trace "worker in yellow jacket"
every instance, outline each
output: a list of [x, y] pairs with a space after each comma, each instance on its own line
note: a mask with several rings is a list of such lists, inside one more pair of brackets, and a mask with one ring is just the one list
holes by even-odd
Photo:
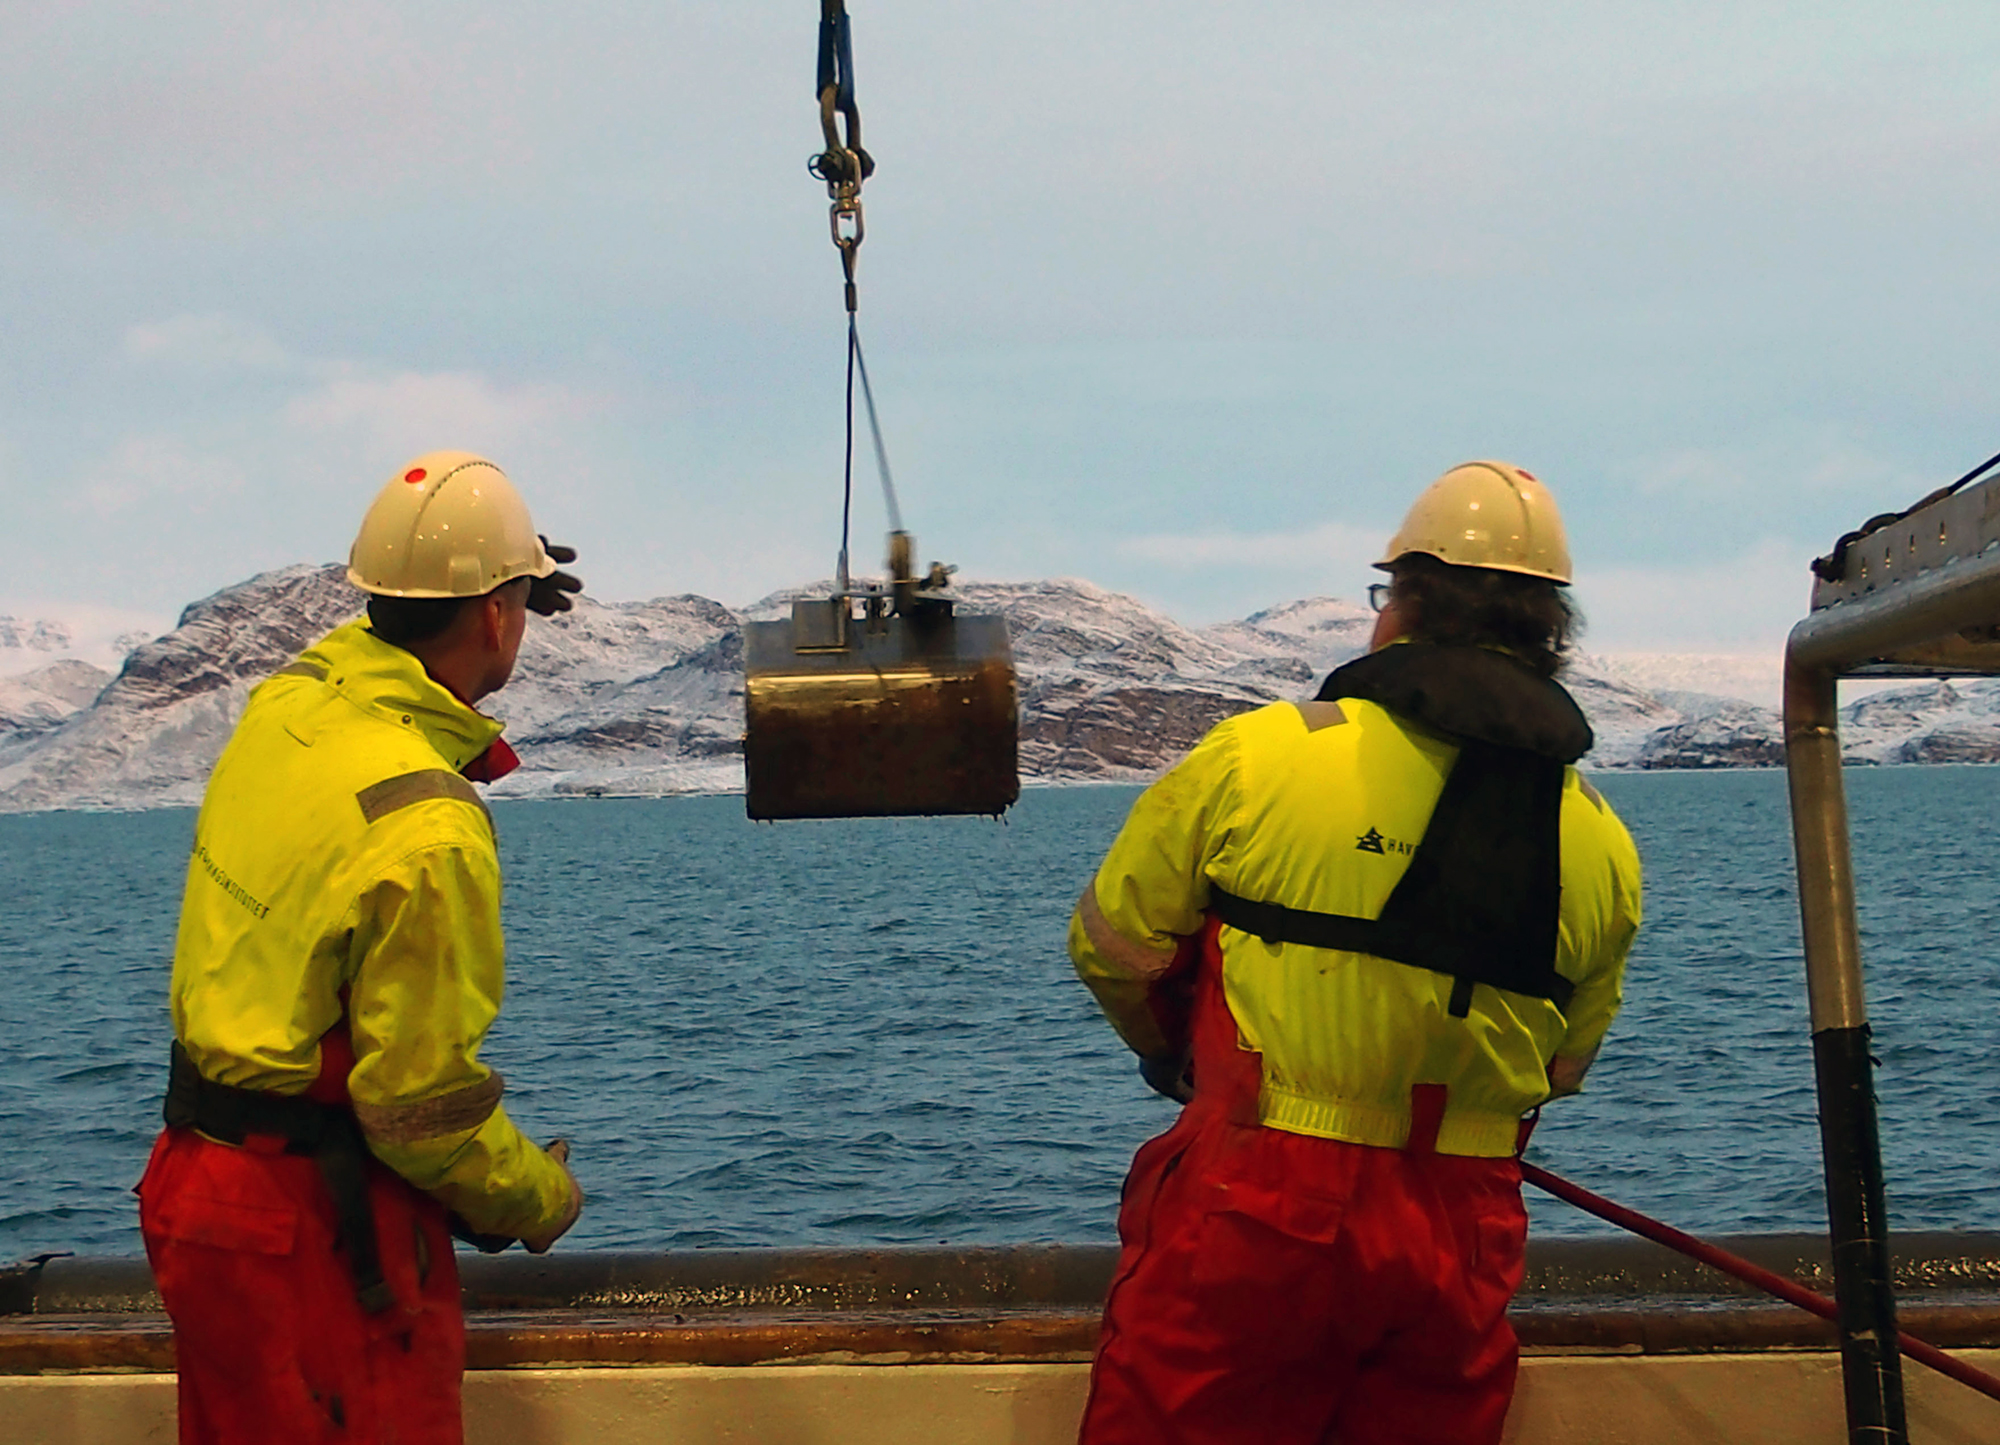
[[499, 724], [475, 706], [509, 679], [529, 613], [567, 610], [580, 582], [556, 567], [576, 554], [544, 545], [519, 495], [494, 463], [463, 452], [421, 456], [387, 483], [367, 514], [350, 557], [349, 579], [368, 594], [368, 618], [334, 630], [257, 688], [212, 774], [197, 823], [170, 986], [174, 1042], [164, 1129], [139, 1188], [145, 1245], [175, 1329], [182, 1442], [362, 1440], [459, 1445], [463, 1333], [451, 1230], [493, 1249], [515, 1240], [544, 1251], [577, 1219], [583, 1201], [560, 1142], [546, 1150], [527, 1140], [501, 1107], [502, 1078], [478, 1058], [504, 992], [499, 869], [493, 823], [476, 786], [514, 765]]
[[1076, 911], [1069, 935], [1074, 964], [1155, 1088], [1187, 1104], [1172, 1130], [1139, 1150], [1122, 1198], [1120, 1263], [1110, 1291], [1081, 1439], [1089, 1445], [1259, 1441], [1261, 1445], [1480, 1445], [1499, 1441], [1518, 1361], [1505, 1309], [1521, 1278], [1526, 1228], [1516, 1158], [1531, 1110], [1578, 1089], [1620, 1002], [1623, 962], [1640, 920], [1639, 859], [1607, 802], [1570, 765], [1592, 745], [1587, 721], [1555, 678], [1572, 630], [1569, 551], [1552, 497], [1534, 476], [1504, 462], [1476, 462], [1448, 471], [1418, 500], [1379, 565], [1388, 571], [1370, 653], [1332, 673], [1313, 702], [1274, 704], [1224, 721], [1139, 799]]

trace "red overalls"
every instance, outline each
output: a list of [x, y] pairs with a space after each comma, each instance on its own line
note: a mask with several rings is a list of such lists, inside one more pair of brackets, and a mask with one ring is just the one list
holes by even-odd
[[1516, 1160], [1439, 1155], [1432, 1151], [1445, 1094], [1420, 1092], [1411, 1144], [1400, 1151], [1263, 1128], [1256, 1120], [1261, 1056], [1242, 1049], [1222, 991], [1219, 947], [1213, 923], [1203, 934], [1193, 1014], [1196, 1096], [1170, 1131], [1139, 1149], [1125, 1186], [1119, 1221], [1122, 1252], [1109, 1294], [1080, 1439], [1086, 1445], [1391, 1445], [1491, 1445], [1500, 1438], [1517, 1370], [1517, 1344], [1505, 1311], [1522, 1277], [1526, 1227]]
[[[332, 1198], [313, 1158], [285, 1152], [282, 1138], [250, 1134], [241, 1148], [218, 1143], [187, 1127], [162, 1132], [138, 1189], [143, 1235], [156, 1282], [174, 1324], [181, 1445], [299, 1445], [345, 1441], [384, 1445], [462, 1445], [460, 1399], [464, 1338], [457, 1270], [444, 1207], [371, 1158], [368, 1184], [382, 1269], [396, 1302], [377, 1315], [363, 1312], [339, 1241]], [[353, 1053], [343, 1028], [322, 1039], [322, 1070], [307, 1097], [343, 1105]]]

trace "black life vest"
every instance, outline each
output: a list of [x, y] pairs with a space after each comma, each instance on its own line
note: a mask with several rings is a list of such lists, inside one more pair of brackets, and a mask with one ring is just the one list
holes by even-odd
[[1555, 970], [1560, 900], [1560, 817], [1566, 765], [1587, 752], [1593, 741], [1588, 723], [1566, 690], [1503, 654], [1482, 648], [1405, 643], [1381, 649], [1332, 672], [1321, 688], [1317, 700], [1364, 699], [1450, 738], [1461, 748], [1405, 873], [1376, 919], [1295, 909], [1275, 902], [1248, 900], [1212, 886], [1210, 908], [1223, 923], [1271, 942], [1358, 952], [1449, 975], [1456, 980], [1448, 1012], [1465, 1018], [1476, 982], [1550, 1001], [1566, 1011], [1575, 985]]

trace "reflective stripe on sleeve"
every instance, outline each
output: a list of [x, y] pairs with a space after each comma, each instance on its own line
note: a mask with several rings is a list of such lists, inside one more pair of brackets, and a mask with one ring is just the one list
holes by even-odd
[[1165, 973], [1172, 964], [1176, 955], [1175, 948], [1160, 950], [1130, 940], [1116, 930], [1104, 916], [1095, 896], [1095, 879], [1084, 890], [1079, 902], [1078, 911], [1085, 933], [1091, 944], [1106, 961], [1139, 980], [1150, 981]]
[[373, 1141], [389, 1144], [407, 1144], [476, 1129], [494, 1112], [504, 1092], [504, 1079], [495, 1071], [488, 1079], [437, 1097], [409, 1104], [391, 1105], [369, 1105], [356, 1101], [352, 1107], [365, 1134]]
[[297, 661], [274, 672], [272, 677], [286, 677], [290, 676], [303, 677], [323, 682], [328, 674], [326, 668], [320, 665], [303, 661]]
[[388, 814], [415, 803], [437, 799], [453, 799], [474, 805], [486, 816], [490, 827], [492, 817], [476, 788], [459, 774], [443, 769], [430, 769], [403, 774], [372, 785], [355, 795], [366, 821], [372, 824]]

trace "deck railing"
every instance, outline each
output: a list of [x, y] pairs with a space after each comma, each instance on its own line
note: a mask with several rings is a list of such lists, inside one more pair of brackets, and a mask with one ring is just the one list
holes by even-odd
[[1991, 462], [1901, 514], [1873, 520], [1816, 563], [1810, 614], [1794, 628], [1788, 641], [1784, 682], [1785, 737], [1849, 1433], [1855, 1445], [1905, 1445], [1907, 1433], [1864, 985], [1838, 726], [1838, 682], [1845, 677], [1886, 676], [1937, 677], [2000, 673], [2000, 478], [1981, 481]]

